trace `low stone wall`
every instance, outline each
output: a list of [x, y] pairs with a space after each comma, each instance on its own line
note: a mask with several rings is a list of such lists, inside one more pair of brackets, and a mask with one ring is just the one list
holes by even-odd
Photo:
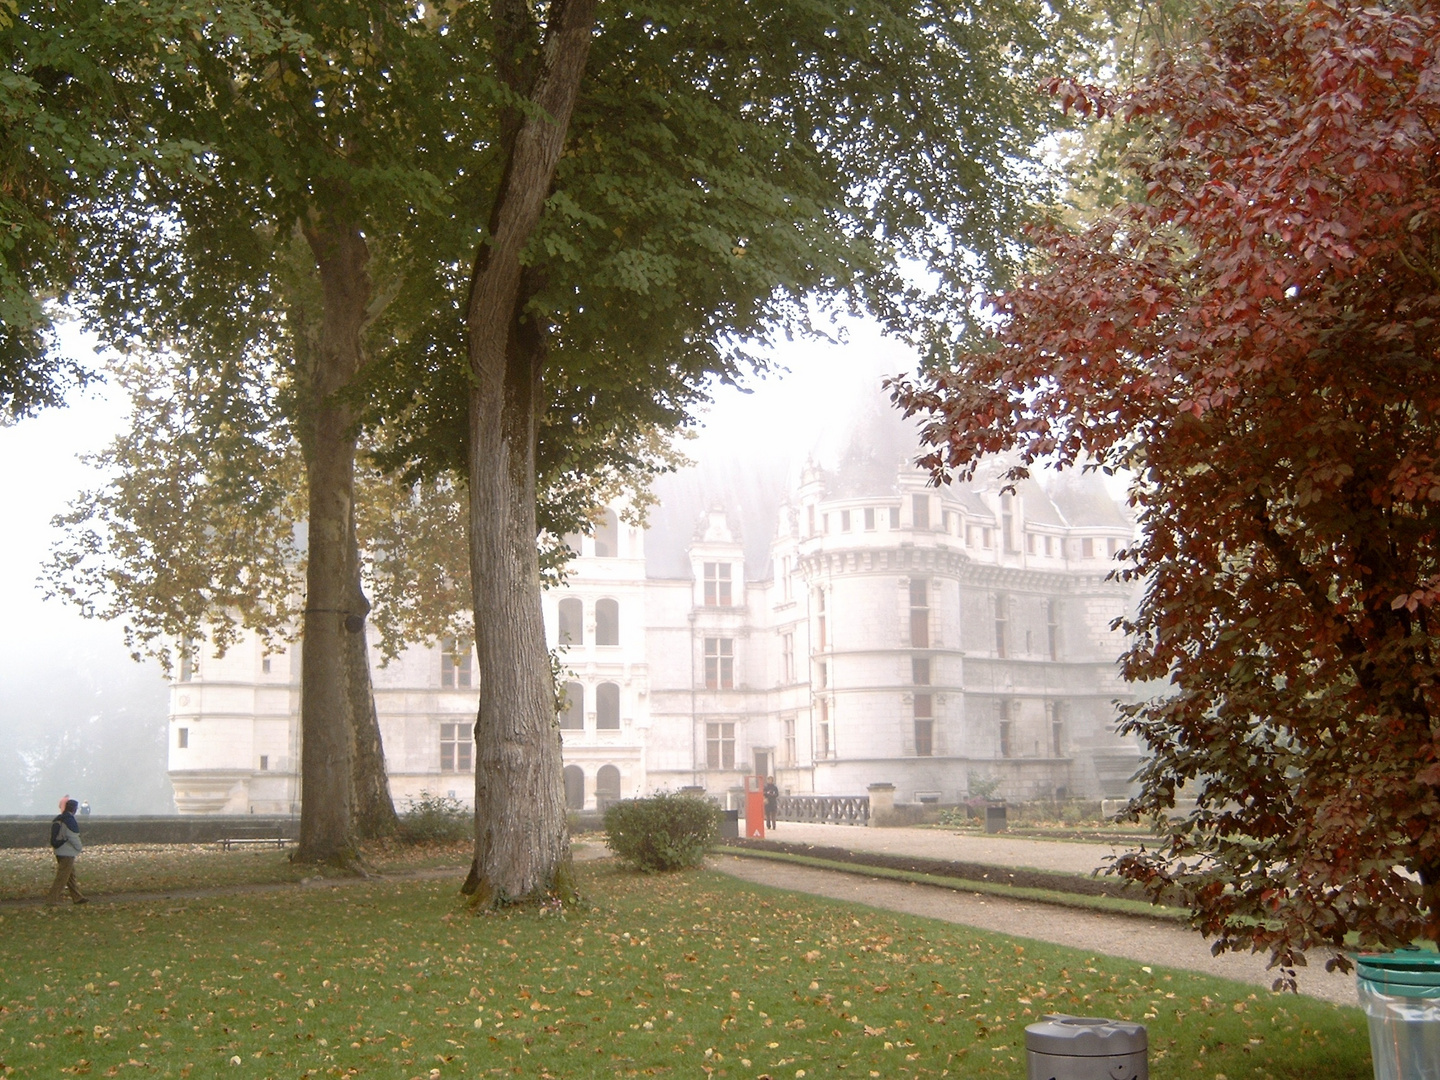
[[[219, 816], [186, 816], [172, 815], [151, 817], [89, 816], [79, 818], [82, 838], [86, 845], [123, 844], [217, 843], [227, 838], [257, 837], [294, 839], [298, 837], [299, 819], [295, 817], [251, 815]], [[0, 848], [48, 848], [51, 817], [33, 816], [0, 816]]]

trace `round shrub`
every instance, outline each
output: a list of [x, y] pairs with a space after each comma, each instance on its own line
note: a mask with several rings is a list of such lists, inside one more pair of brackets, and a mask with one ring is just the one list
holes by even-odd
[[660, 871], [699, 866], [718, 835], [719, 812], [710, 802], [691, 795], [661, 793], [646, 798], [621, 801], [610, 806], [604, 816], [607, 846], [621, 858], [642, 871]]
[[413, 844], [442, 843], [473, 838], [473, 811], [455, 798], [422, 791], [419, 796], [410, 798], [404, 811], [400, 814], [397, 836], [402, 842]]

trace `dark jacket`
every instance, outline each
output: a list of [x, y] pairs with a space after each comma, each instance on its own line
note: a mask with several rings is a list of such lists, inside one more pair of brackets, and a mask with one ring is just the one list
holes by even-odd
[[763, 789], [763, 797], [765, 802], [769, 804], [774, 805], [778, 800], [780, 792], [776, 784], [767, 782]]
[[50, 840], [52, 848], [57, 857], [73, 857], [81, 854], [82, 846], [79, 834], [80, 831], [78, 821], [73, 813], [64, 812], [52, 819]]

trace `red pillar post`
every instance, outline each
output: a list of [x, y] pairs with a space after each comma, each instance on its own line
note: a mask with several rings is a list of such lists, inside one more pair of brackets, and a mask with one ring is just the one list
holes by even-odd
[[765, 777], [751, 775], [745, 777], [746, 815], [746, 836], [763, 839], [765, 835], [764, 801], [763, 790]]

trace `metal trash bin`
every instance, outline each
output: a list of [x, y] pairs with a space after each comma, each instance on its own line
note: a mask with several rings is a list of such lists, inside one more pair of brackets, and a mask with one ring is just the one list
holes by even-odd
[[739, 810], [734, 810], [720, 810], [719, 838], [723, 840], [739, 839]]
[[1026, 1026], [1027, 1080], [1148, 1080], [1148, 1040], [1146, 1028], [1140, 1023], [1050, 1014], [1041, 1022]]
[[1416, 949], [1383, 954], [1356, 956], [1359, 1000], [1367, 1016], [1375, 1080], [1440, 1080], [1440, 954]]
[[985, 833], [995, 833], [1006, 831], [1007, 808], [1005, 804], [992, 804], [985, 807]]

